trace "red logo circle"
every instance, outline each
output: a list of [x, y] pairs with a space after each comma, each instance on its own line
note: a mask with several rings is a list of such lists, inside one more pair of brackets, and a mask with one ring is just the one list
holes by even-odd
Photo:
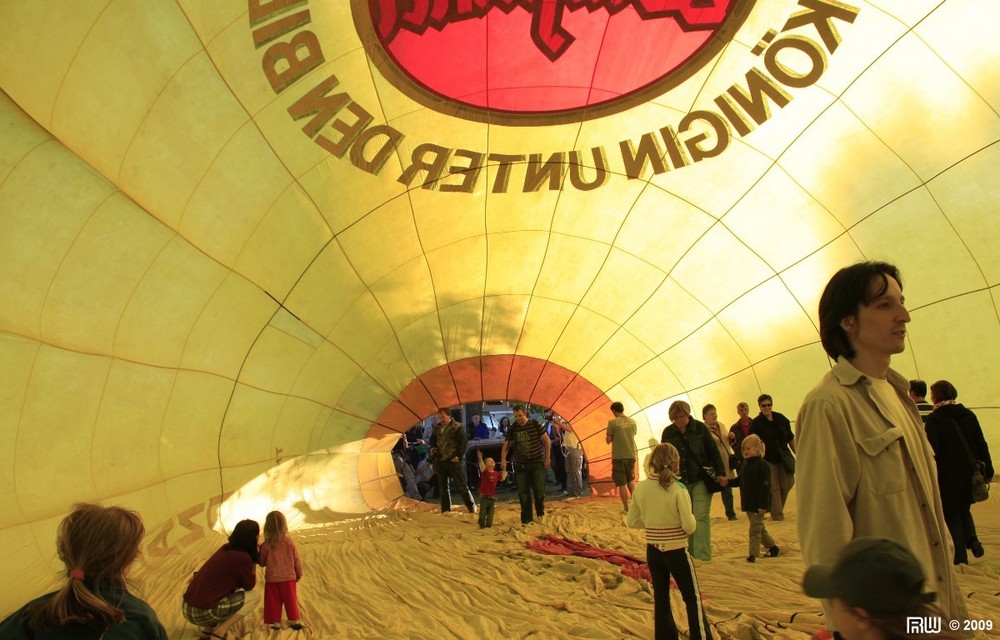
[[754, 4], [753, 0], [352, 0], [355, 23], [370, 56], [385, 76], [411, 97], [436, 110], [476, 120], [508, 124], [543, 124], [579, 120], [615, 113], [659, 95], [689, 77], [730, 40]]

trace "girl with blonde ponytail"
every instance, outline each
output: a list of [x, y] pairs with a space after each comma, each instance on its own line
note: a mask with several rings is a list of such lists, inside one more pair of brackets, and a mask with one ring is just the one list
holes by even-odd
[[59, 525], [57, 537], [57, 552], [65, 567], [65, 583], [61, 589], [32, 601], [0, 623], [0, 638], [25, 638], [136, 639], [167, 640], [166, 633], [150, 606], [129, 592], [125, 580], [129, 567], [138, 556], [140, 543], [144, 535], [144, 526], [138, 513], [118, 507], [103, 507], [97, 504], [77, 504]]
[[679, 478], [679, 455], [676, 449], [673, 445], [659, 445], [654, 448], [649, 464], [652, 475], [663, 489], [668, 490], [674, 481]]
[[690, 639], [695, 640], [708, 640], [713, 637], [706, 615], [702, 608], [700, 593], [693, 563], [687, 551], [688, 538], [697, 527], [689, 493], [684, 485], [677, 481], [680, 475], [680, 456], [673, 444], [666, 443], [655, 446], [649, 461], [649, 477], [636, 485], [626, 524], [631, 528], [645, 528], [646, 553], [654, 594], [654, 632], [656, 640], [677, 640], [678, 632], [671, 609], [669, 593], [671, 576], [676, 583], [686, 606]]

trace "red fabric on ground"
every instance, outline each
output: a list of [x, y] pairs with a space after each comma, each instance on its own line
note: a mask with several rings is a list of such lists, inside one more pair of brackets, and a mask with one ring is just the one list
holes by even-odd
[[[573, 555], [604, 560], [621, 567], [623, 574], [630, 578], [651, 581], [648, 566], [644, 560], [629, 555], [619, 551], [602, 549], [580, 542], [569, 540], [551, 535], [546, 536], [526, 543], [528, 547], [538, 552], [551, 555]], [[671, 580], [671, 588], [676, 588], [676, 584]]]

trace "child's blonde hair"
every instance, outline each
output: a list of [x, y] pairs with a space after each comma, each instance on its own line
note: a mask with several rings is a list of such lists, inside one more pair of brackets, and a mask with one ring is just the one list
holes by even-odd
[[265, 543], [269, 545], [274, 546], [283, 541], [288, 532], [287, 522], [285, 516], [279, 511], [271, 511], [266, 517], [264, 527], [264, 533]]
[[765, 445], [758, 435], [754, 434], [749, 434], [743, 439], [741, 447], [748, 445], [750, 446], [760, 453], [762, 457], [765, 453]]
[[652, 472], [658, 476], [658, 482], [662, 488], [667, 489], [679, 476], [679, 466], [680, 460], [678, 451], [672, 444], [668, 443], [656, 445], [651, 455], [649, 465]]

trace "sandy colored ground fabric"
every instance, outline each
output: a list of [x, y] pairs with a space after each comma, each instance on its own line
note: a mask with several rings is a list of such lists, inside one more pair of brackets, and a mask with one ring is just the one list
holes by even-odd
[[[529, 549], [526, 543], [549, 534], [644, 558], [643, 531], [626, 529], [617, 497], [595, 498], [549, 502], [543, 522], [521, 527], [516, 503], [499, 503], [494, 528], [479, 530], [475, 516], [465, 513], [439, 514], [427, 504], [414, 504], [370, 517], [335, 520], [295, 534], [303, 559], [305, 575], [298, 588], [305, 632], [265, 629], [259, 609], [236, 629], [236, 638], [259, 640], [266, 638], [373, 638], [594, 639], [652, 638], [652, 596], [650, 583], [626, 577], [620, 567], [601, 559], [546, 555]], [[780, 557], [747, 564], [747, 521], [726, 521], [719, 498], [714, 498], [712, 525], [713, 561], [696, 563], [705, 604], [716, 638], [808, 638], [822, 626], [819, 603], [802, 594], [799, 585], [803, 569], [796, 529], [794, 490], [785, 521], [766, 524], [782, 550]], [[222, 539], [203, 540], [170, 557], [147, 559], [134, 573], [137, 588], [156, 610], [172, 638], [196, 638], [198, 633], [180, 617], [180, 600], [189, 576]], [[994, 491], [989, 502], [974, 506], [974, 514], [987, 555], [958, 570], [971, 615], [1000, 626], [1000, 491]], [[679, 593], [672, 592], [675, 616], [682, 631], [688, 629]], [[1000, 637], [996, 631], [983, 637]]]

